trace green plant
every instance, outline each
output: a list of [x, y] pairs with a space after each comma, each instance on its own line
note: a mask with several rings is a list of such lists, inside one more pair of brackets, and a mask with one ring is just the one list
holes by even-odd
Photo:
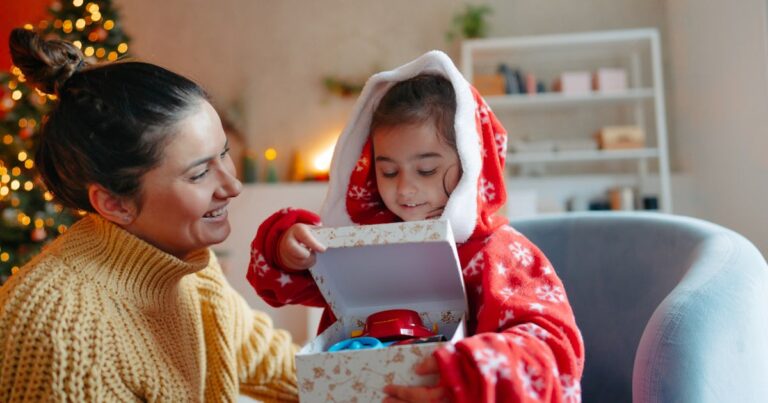
[[488, 24], [486, 20], [486, 16], [492, 14], [492, 7], [485, 5], [467, 5], [463, 13], [455, 15], [452, 22], [452, 27], [450, 31], [446, 33], [446, 41], [451, 42], [459, 35], [465, 38], [481, 38], [486, 36], [488, 28]]
[[354, 96], [360, 93], [365, 83], [364, 81], [355, 82], [346, 80], [331, 76], [326, 76], [323, 81], [325, 88], [331, 93], [343, 97], [347, 97]]

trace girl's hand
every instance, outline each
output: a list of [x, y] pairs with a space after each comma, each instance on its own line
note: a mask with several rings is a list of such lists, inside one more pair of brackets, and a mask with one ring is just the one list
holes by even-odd
[[323, 252], [327, 249], [311, 234], [310, 230], [314, 226], [298, 223], [291, 226], [283, 235], [279, 242], [278, 251], [280, 263], [288, 269], [297, 270], [306, 270], [315, 264], [315, 252]]
[[[383, 391], [388, 395], [383, 401], [383, 403], [426, 402], [441, 403], [450, 401], [448, 389], [438, 386], [416, 386], [386, 385]], [[439, 374], [439, 370], [437, 360], [431, 354], [414, 368], [415, 373], [422, 376]]]

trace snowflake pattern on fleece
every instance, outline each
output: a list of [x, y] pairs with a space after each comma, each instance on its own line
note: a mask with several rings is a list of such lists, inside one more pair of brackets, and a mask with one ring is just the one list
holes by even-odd
[[[450, 389], [456, 402], [500, 401], [577, 403], [581, 401], [580, 381], [584, 355], [583, 343], [563, 286], [544, 254], [521, 234], [508, 225], [506, 219], [495, 214], [506, 201], [503, 172], [507, 140], [506, 132], [482, 98], [461, 75], [448, 57], [440, 51], [432, 51], [397, 69], [372, 76], [364, 87], [349, 123], [339, 139], [334, 152], [328, 194], [319, 215], [303, 210], [284, 209], [269, 217], [259, 228], [253, 243], [248, 279], [262, 298], [271, 305], [298, 304], [327, 307], [309, 272], [293, 272], [282, 267], [277, 257], [277, 243], [284, 232], [293, 224], [299, 222], [334, 226], [394, 222], [400, 219], [387, 209], [378, 194], [368, 129], [373, 110], [388, 88], [395, 83], [425, 72], [440, 74], [452, 81], [457, 97], [456, 130], [457, 149], [464, 173], [446, 205], [442, 218], [449, 220], [454, 231], [470, 309], [467, 325], [468, 337], [454, 344], [448, 344], [434, 352], [440, 367], [441, 383]], [[320, 323], [320, 332], [336, 320], [327, 308]]]

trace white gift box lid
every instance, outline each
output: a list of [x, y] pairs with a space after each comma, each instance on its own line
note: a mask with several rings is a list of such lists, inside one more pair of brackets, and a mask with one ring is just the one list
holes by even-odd
[[363, 317], [382, 310], [393, 309], [411, 309], [418, 312], [445, 311], [467, 312], [467, 302], [459, 259], [449, 222], [444, 219], [396, 223], [313, 229], [314, 236], [327, 247], [326, 252], [317, 254], [317, 262], [310, 270], [323, 296], [338, 319]]

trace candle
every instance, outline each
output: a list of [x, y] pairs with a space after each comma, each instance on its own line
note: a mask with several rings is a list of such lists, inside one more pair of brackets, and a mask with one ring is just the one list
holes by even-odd
[[266, 164], [266, 182], [273, 183], [278, 182], [278, 177], [275, 165], [275, 161], [277, 157], [277, 151], [273, 148], [268, 148], [265, 152], [264, 156], [267, 161]]
[[251, 150], [247, 150], [244, 154], [243, 159], [243, 179], [245, 183], [251, 183], [258, 182], [258, 155], [255, 151]]

